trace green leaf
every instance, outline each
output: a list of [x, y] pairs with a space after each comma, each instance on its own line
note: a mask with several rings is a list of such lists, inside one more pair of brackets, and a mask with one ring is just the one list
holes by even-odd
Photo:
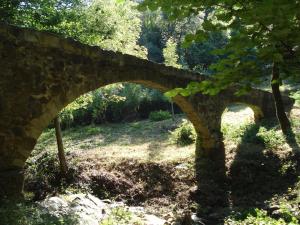
[[178, 95], [183, 89], [184, 88], [176, 88], [174, 89], [173, 89], [164, 93], [165, 96], [169, 98], [172, 98]]
[[283, 56], [280, 54], [279, 53], [275, 53], [273, 56], [273, 61], [275, 62], [279, 62], [277, 63], [283, 62]]
[[184, 96], [185, 97], [186, 97], [192, 94], [190, 90], [186, 88], [180, 91], [180, 95]]

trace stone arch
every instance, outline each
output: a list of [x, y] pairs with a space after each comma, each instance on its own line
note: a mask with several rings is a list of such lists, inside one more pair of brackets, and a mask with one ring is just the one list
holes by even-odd
[[[90, 47], [68, 39], [63, 39], [54, 35], [30, 30], [7, 26], [1, 26], [0, 30], [1, 44], [1, 67], [5, 70], [1, 70], [1, 89], [3, 93], [3, 99], [1, 103], [4, 107], [1, 113], [6, 119], [1, 121], [0, 136], [3, 140], [0, 147], [0, 171], [22, 168], [26, 159], [29, 155], [43, 129], [56, 114], [65, 106], [81, 95], [102, 86], [118, 82], [128, 82], [139, 83], [149, 87], [163, 91], [178, 87], [186, 86], [190, 81], [204, 79], [200, 76], [196, 76], [189, 72], [161, 65], [131, 56], [102, 50], [96, 47]], [[203, 146], [209, 147], [214, 141], [209, 129], [205, 124], [206, 120], [205, 115], [199, 114], [199, 107], [194, 97], [182, 97], [178, 96], [174, 100], [182, 109], [194, 125], [197, 131], [203, 138]], [[6, 87], [14, 88], [16, 84], [23, 88], [16, 88], [12, 92]], [[13, 102], [17, 109], [9, 106], [9, 102]]]
[[[177, 87], [184, 87], [192, 81], [202, 81], [209, 78], [200, 74], [165, 66], [124, 54], [103, 50], [97, 47], [85, 45], [70, 39], [66, 39], [52, 34], [0, 24], [0, 161], [0, 195], [16, 195], [22, 191], [22, 170], [25, 161], [29, 155], [43, 129], [56, 114], [65, 106], [83, 94], [109, 84], [120, 82], [129, 82], [141, 84], [164, 92]], [[229, 102], [240, 102], [259, 107], [265, 116], [275, 116], [275, 110], [271, 93], [253, 89], [246, 96], [235, 96], [237, 87], [230, 87], [215, 96], [208, 96], [199, 93], [188, 97], [177, 96], [174, 100], [185, 113], [196, 129], [198, 136], [196, 146], [196, 177], [199, 182], [198, 187], [206, 191], [198, 195], [208, 200], [202, 201], [202, 205], [208, 204], [215, 205], [215, 199], [223, 204], [225, 192], [223, 187], [225, 176], [224, 147], [222, 134], [220, 130], [221, 126], [221, 116], [224, 109]], [[212, 198], [206, 197], [210, 191]], [[212, 195], [219, 195], [219, 199]]]
[[262, 117], [263, 119], [263, 114], [260, 108], [257, 106], [250, 105], [243, 103], [238, 102], [234, 102], [226, 106], [222, 114], [221, 123], [222, 127], [227, 125], [235, 127], [235, 126], [238, 127], [242, 125], [251, 124], [259, 122]]
[[225, 112], [227, 112], [228, 108], [233, 107], [237, 107], [239, 106], [244, 108], [245, 111], [245, 108], [249, 108], [253, 114], [253, 122], [257, 122], [263, 118], [264, 116], [262, 109], [261, 110], [260, 106], [248, 104], [241, 102], [233, 102], [227, 105], [226, 105], [222, 113], [222, 122], [223, 124], [223, 120]]
[[[87, 92], [108, 84], [119, 82], [128, 82], [139, 83], [152, 88], [164, 91], [179, 87], [184, 87], [192, 81], [201, 81], [208, 78], [185, 70], [176, 69], [131, 56], [104, 50], [98, 48], [85, 45], [70, 39], [65, 39], [52, 34], [4, 25], [0, 25], [1, 79], [0, 113], [2, 118], [0, 125], [0, 138], [2, 142], [0, 146], [0, 171], [22, 167], [42, 130], [53, 117], [67, 104], [71, 102], [79, 96]], [[230, 102], [244, 102], [248, 104], [260, 106], [265, 117], [274, 113], [274, 104], [263, 104], [267, 101], [270, 102], [270, 93], [254, 90], [247, 96], [238, 97], [234, 95], [236, 88], [232, 87], [215, 96], [208, 96], [200, 94], [187, 97], [178, 96], [174, 100], [182, 109], [194, 125], [199, 136], [198, 149], [203, 148], [203, 154], [211, 154], [211, 150], [222, 148], [222, 135], [220, 131], [220, 123], [224, 105]], [[9, 102], [15, 103], [12, 107]]]
[[[32, 120], [26, 127], [27, 132], [33, 139], [37, 140], [42, 132], [59, 112], [66, 106], [75, 100], [82, 95], [91, 91], [95, 90], [94, 86], [92, 89], [82, 89], [78, 90], [76, 86], [75, 89], [71, 89], [67, 95], [63, 95], [59, 94], [53, 98], [53, 99], [43, 106], [43, 112], [39, 117]], [[194, 106], [188, 97], [177, 96], [173, 100], [181, 109], [194, 126], [198, 136], [203, 140], [208, 140], [210, 133], [203, 122], [201, 122], [205, 120], [198, 113]], [[155, 89], [164, 92], [170, 90], [158, 83], [150, 82], [145, 80], [131, 81], [125, 81], [131, 83], [141, 84], [149, 88]], [[26, 156], [29, 156], [33, 147], [29, 146], [30, 147], [25, 154], [25, 150], [23, 147], [23, 158], [18, 161], [27, 160]], [[201, 145], [207, 146], [209, 143], [204, 142]], [[110, 84], [100, 85], [96, 89]]]

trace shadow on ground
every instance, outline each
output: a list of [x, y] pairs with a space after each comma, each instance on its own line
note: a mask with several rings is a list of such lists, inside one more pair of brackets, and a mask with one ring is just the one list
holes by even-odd
[[[292, 151], [281, 151], [274, 149], [270, 150], [265, 146], [257, 135], [259, 129], [259, 125], [251, 125], [246, 131], [243, 136], [240, 144], [238, 145], [234, 159], [230, 167], [228, 168], [230, 189], [231, 194], [230, 199], [232, 207], [245, 208], [259, 207], [264, 209], [266, 206], [266, 201], [270, 200], [276, 195], [282, 195], [286, 193], [290, 187], [294, 186], [300, 174], [300, 155], [295, 141], [292, 146], [291, 144]], [[275, 123], [267, 124], [261, 123], [267, 130], [272, 128]], [[277, 146], [279, 150], [283, 146]]]

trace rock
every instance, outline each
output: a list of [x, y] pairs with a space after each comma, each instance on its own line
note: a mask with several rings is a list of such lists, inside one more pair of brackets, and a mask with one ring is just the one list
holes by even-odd
[[129, 209], [128, 210], [133, 213], [138, 214], [140, 214], [145, 213], [145, 209], [142, 207], [129, 207]]
[[112, 201], [109, 199], [106, 199], [102, 200], [102, 202], [110, 204]]
[[145, 214], [145, 209], [142, 207], [129, 207], [124, 204], [124, 202], [113, 202], [109, 200], [101, 200], [90, 194], [72, 194], [68, 193], [67, 195], [64, 195], [46, 198], [46, 199], [39, 203], [43, 213], [51, 215], [59, 219], [72, 218], [72, 225], [99, 225], [103, 219], [107, 218], [112, 210], [119, 207], [127, 210], [143, 220], [145, 225], [164, 225], [167, 221], [153, 215]]
[[68, 195], [51, 197], [44, 200], [40, 205], [46, 212], [58, 218], [63, 218], [67, 216], [73, 219], [76, 225], [99, 225], [99, 221], [103, 219], [106, 213], [107, 205], [97, 198], [89, 194], [74, 194], [72, 195]]
[[153, 215], [145, 214], [144, 217], [145, 221], [145, 225], [164, 225], [166, 222], [166, 220], [159, 218], [158, 217]]
[[194, 213], [191, 215], [191, 219], [194, 223], [199, 224], [205, 224], [202, 220], [201, 218], [197, 217], [196, 213]]
[[125, 206], [124, 202], [114, 202], [109, 205], [111, 209], [112, 208], [123, 207], [125, 207]]
[[68, 212], [68, 203], [62, 199], [58, 197], [52, 197], [45, 199], [40, 205], [44, 210], [44, 211], [54, 216], [56, 216], [58, 217], [62, 215], [66, 215]]
[[189, 169], [188, 164], [183, 163], [181, 164], [180, 164], [174, 167], [177, 169], [180, 169], [185, 170]]
[[270, 209], [268, 210], [272, 212], [280, 209], [280, 206], [278, 205], [272, 205], [268, 208]]

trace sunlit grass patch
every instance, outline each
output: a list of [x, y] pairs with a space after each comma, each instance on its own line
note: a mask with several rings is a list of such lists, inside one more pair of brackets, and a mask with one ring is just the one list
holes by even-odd
[[[146, 120], [127, 123], [106, 124], [95, 126], [97, 125], [92, 125], [72, 128], [63, 131], [63, 139], [65, 151], [68, 153], [79, 153], [83, 158], [92, 155], [98, 158], [105, 158], [116, 161], [126, 159], [136, 159], [140, 161], [173, 161], [185, 159], [193, 157], [194, 153], [194, 144], [185, 147], [177, 146], [174, 144], [170, 143], [170, 131], [181, 124], [182, 122], [183, 115], [177, 115], [175, 121], [169, 119], [162, 121], [154, 121]], [[55, 135], [54, 129], [47, 129], [40, 137], [35, 148], [35, 153], [43, 151], [56, 152], [57, 150]]]

